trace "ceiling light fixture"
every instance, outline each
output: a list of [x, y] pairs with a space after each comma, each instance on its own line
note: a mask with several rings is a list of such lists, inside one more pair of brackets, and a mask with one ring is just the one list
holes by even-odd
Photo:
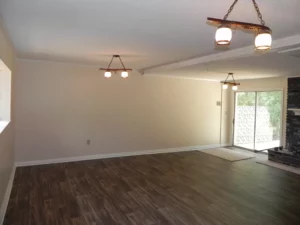
[[110, 71], [106, 71], [104, 74], [104, 75], [106, 78], [110, 78], [112, 75]]
[[[232, 90], [234, 91], [238, 90], [238, 85], [239, 87], [240, 83], [237, 83], [234, 78], [233, 73], [228, 73], [228, 75], [226, 79], [227, 80], [220, 82], [223, 84], [222, 87], [224, 90], [228, 89], [229, 86], [232, 86]], [[228, 80], [230, 76], [232, 77], [233, 81], [228, 81]]]
[[[132, 71], [133, 70], [125, 67], [120, 55], [113, 55], [111, 60], [107, 68], [102, 68], [98, 69], [101, 70], [105, 71], [104, 73], [104, 77], [109, 78], [113, 75], [112, 74], [111, 72], [115, 72], [116, 73], [120, 71], [122, 71], [121, 76], [123, 78], [127, 78], [129, 76], [128, 71]], [[114, 69], [110, 68], [110, 67], [112, 63], [115, 58], [118, 58], [123, 67], [124, 68], [118, 68]]]
[[122, 79], [123, 78], [127, 78], [129, 76], [127, 71], [123, 71], [121, 74]]
[[232, 37], [232, 30], [227, 26], [223, 26], [223, 25], [219, 27], [216, 32], [215, 38], [217, 45], [229, 45], [231, 41]]
[[226, 20], [232, 11], [238, 1], [239, 0], [234, 0], [233, 4], [230, 7], [227, 13], [223, 19], [210, 18], [209, 16], [207, 19], [208, 23], [218, 26], [215, 37], [215, 41], [217, 45], [229, 46], [231, 42], [232, 36], [232, 29], [242, 29], [254, 32], [256, 34], [255, 43], [255, 50], [267, 50], [271, 48], [272, 40], [271, 35], [272, 31], [269, 27], [265, 26], [265, 22], [263, 19], [258, 6], [255, 0], [252, 0], [254, 7], [256, 11], [261, 24], [257, 24], [234, 21]]

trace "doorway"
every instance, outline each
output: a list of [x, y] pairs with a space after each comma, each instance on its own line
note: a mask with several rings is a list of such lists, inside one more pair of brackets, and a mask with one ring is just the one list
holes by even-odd
[[283, 98], [282, 91], [251, 91], [247, 92], [235, 92], [235, 107], [234, 130], [234, 146], [240, 147], [256, 151], [264, 151], [270, 148], [281, 146], [282, 122], [282, 110]]

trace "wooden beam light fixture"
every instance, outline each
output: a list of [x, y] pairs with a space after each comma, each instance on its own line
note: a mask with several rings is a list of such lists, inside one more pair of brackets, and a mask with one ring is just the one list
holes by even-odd
[[[133, 70], [125, 67], [120, 55], [113, 55], [111, 60], [107, 68], [102, 68], [98, 69], [101, 70], [105, 71], [104, 74], [104, 75], [106, 78], [110, 78], [112, 76], [111, 72], [115, 72], [116, 73], [120, 71], [122, 71], [121, 73], [121, 77], [123, 78], [127, 78], [129, 76], [128, 71], [132, 71]], [[123, 67], [124, 68], [116, 68], [114, 69], [110, 68], [110, 67], [112, 63], [115, 58], [118, 58], [120, 62]]]
[[[237, 83], [234, 78], [233, 73], [228, 73], [228, 75], [226, 79], [227, 80], [220, 82], [223, 84], [222, 87], [224, 89], [228, 89], [229, 86], [232, 86], [232, 90], [234, 91], [238, 90], [238, 85], [239, 87], [240, 83]], [[232, 81], [228, 81], [228, 80], [230, 76], [232, 77]]]
[[255, 50], [268, 50], [271, 48], [272, 40], [272, 36], [271, 38], [272, 31], [269, 27], [265, 26], [265, 22], [263, 19], [258, 6], [255, 0], [252, 0], [255, 9], [260, 20], [261, 24], [248, 23], [244, 22], [227, 20], [228, 17], [232, 11], [238, 0], [234, 0], [233, 4], [232, 4], [224, 18], [220, 19], [208, 17], [207, 22], [212, 25], [218, 26], [215, 37], [215, 41], [217, 45], [229, 46], [231, 42], [232, 36], [232, 29], [239, 29], [251, 31], [256, 34], [255, 43]]

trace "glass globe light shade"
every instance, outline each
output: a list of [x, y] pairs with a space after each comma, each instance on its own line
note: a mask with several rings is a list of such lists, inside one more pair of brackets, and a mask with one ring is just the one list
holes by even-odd
[[264, 33], [260, 33], [256, 36], [255, 40], [255, 44], [256, 50], [267, 50], [271, 48], [272, 42], [272, 38], [271, 34], [267, 32], [262, 32]]
[[123, 71], [121, 74], [122, 79], [123, 78], [127, 78], [129, 76], [127, 71]]
[[217, 31], [216, 30], [215, 40], [218, 45], [229, 45], [231, 41], [232, 37], [232, 30], [230, 28], [226, 27], [219, 27]]
[[110, 71], [106, 71], [104, 74], [105, 79], [106, 78], [110, 78], [112, 76]]
[[232, 86], [232, 90], [234, 91], [238, 90], [238, 86], [237, 85], [233, 85], [235, 86]]
[[228, 89], [228, 84], [223, 84], [222, 86], [224, 90]]

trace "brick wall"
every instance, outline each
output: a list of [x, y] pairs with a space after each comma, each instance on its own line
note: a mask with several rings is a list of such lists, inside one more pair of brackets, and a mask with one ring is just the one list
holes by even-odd
[[[295, 116], [294, 112], [292, 111], [288, 111], [287, 116], [287, 121], [286, 140], [286, 144], [288, 149], [292, 151], [296, 151], [300, 153], [300, 116]], [[300, 109], [300, 78], [289, 78], [288, 81], [288, 103], [287, 105], [288, 109], [291, 108], [295, 109]]]

